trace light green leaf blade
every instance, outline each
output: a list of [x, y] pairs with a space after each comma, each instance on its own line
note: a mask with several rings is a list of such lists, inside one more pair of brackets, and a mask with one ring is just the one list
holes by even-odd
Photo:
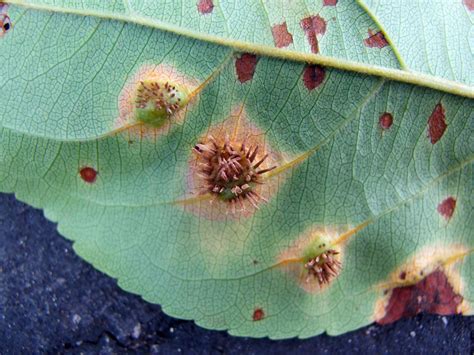
[[[45, 210], [46, 217], [58, 222], [60, 233], [75, 241], [75, 250], [97, 268], [118, 279], [120, 286], [160, 305], [172, 316], [193, 319], [203, 327], [228, 330], [231, 334], [274, 338], [307, 337], [322, 333], [339, 334], [370, 323], [392, 273], [425, 248], [448, 249], [460, 245], [465, 252], [457, 262], [465, 305], [473, 301], [472, 275], [473, 223], [473, 100], [422, 87], [389, 81], [385, 78], [326, 68], [323, 82], [311, 91], [303, 79], [308, 67], [303, 63], [260, 56], [253, 77], [242, 84], [236, 74], [237, 55], [232, 49], [141, 26], [73, 14], [45, 13], [11, 6], [9, 15], [22, 17], [1, 53], [5, 60], [13, 61], [21, 43], [12, 44], [16, 37], [42, 33], [45, 27], [21, 27], [23, 19], [50, 16], [52, 24], [98, 22], [105, 28], [98, 41], [124, 33], [132, 46], [132, 38], [158, 38], [158, 47], [140, 46], [147, 56], [125, 63], [116, 55], [110, 62], [122, 65], [103, 74], [107, 90], [97, 90], [97, 111], [114, 113], [99, 119], [95, 113], [65, 117], [58, 113], [56, 119], [74, 122], [80, 129], [69, 129], [52, 123], [48, 130], [40, 127], [41, 119], [31, 125], [20, 124], [25, 94], [9, 96], [8, 114], [0, 116], [3, 127], [0, 136], [0, 190], [16, 193], [17, 197]], [[216, 126], [234, 116], [250, 121], [264, 136], [267, 146], [282, 155], [280, 165], [287, 168], [280, 174], [268, 178], [276, 187], [268, 202], [248, 217], [211, 219], [201, 214], [212, 207], [204, 203], [197, 213], [176, 202], [189, 198], [189, 162], [193, 160], [192, 148]], [[172, 125], [163, 135], [142, 137], [114, 131], [109, 117], [117, 118], [117, 98], [126, 80], [143, 62], [152, 61], [175, 65], [205, 85], [187, 111], [183, 122]], [[281, 255], [314, 228], [340, 231], [360, 226], [360, 230], [343, 244], [343, 270], [330, 286], [317, 293], [307, 292], [281, 264]], [[439, 103], [445, 111], [447, 128], [434, 144], [428, 121]], [[449, 196], [457, 199], [454, 213], [448, 220], [438, 212], [438, 205]], [[85, 183], [78, 172], [86, 165], [99, 171], [96, 182]], [[94, 6], [95, 11], [105, 11], [102, 6], [119, 3], [79, 2], [80, 8]], [[393, 115], [393, 125], [381, 129], [380, 118], [385, 111]], [[179, 43], [163, 58], [160, 51], [171, 43]], [[254, 310], [263, 309], [264, 319], [254, 321]], [[86, 79], [76, 85], [90, 95]], [[11, 91], [21, 92], [21, 82], [12, 82]], [[195, 58], [207, 58], [189, 64], [190, 47]], [[36, 60], [46, 65], [53, 54]], [[70, 73], [64, 69], [57, 69], [57, 76]]]

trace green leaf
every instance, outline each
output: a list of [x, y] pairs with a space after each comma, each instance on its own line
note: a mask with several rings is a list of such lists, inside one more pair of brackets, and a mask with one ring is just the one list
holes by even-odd
[[[175, 3], [162, 1], [34, 0], [13, 2], [5, 11], [14, 27], [0, 38], [0, 107], [0, 191], [15, 193], [18, 198], [44, 210], [47, 217], [57, 222], [60, 233], [73, 241], [76, 252], [100, 270], [117, 279], [121, 287], [159, 304], [172, 316], [194, 320], [203, 327], [228, 330], [230, 334], [270, 338], [307, 337], [324, 332], [340, 334], [384, 318], [392, 290], [427, 281], [426, 275], [438, 271], [447, 276], [448, 285], [436, 285], [457, 295], [443, 312], [473, 313], [469, 305], [474, 301], [473, 275], [474, 135], [474, 74], [468, 27], [472, 30], [472, 13], [463, 2], [447, 5], [417, 1], [389, 6], [374, 1], [356, 2], [339, 0], [335, 6], [299, 1], [289, 7], [287, 1], [216, 1], [199, 6], [195, 0]], [[244, 195], [246, 212], [233, 211], [231, 187], [210, 202], [211, 191], [202, 192], [196, 162], [207, 162], [199, 144], [211, 147], [210, 134], [221, 144], [227, 135], [235, 147], [247, 137], [249, 146], [259, 144], [258, 160], [269, 153], [261, 168], [277, 167], [248, 186], [268, 199], [255, 201], [259, 209], [251, 208], [250, 197]], [[306, 264], [335, 250], [343, 268], [321, 286], [316, 271]], [[412, 18], [412, 27], [400, 27], [400, 18]], [[445, 28], [445, 32], [423, 29], [427, 25]], [[448, 11], [457, 17], [441, 16]], [[153, 106], [161, 96], [160, 107]]]

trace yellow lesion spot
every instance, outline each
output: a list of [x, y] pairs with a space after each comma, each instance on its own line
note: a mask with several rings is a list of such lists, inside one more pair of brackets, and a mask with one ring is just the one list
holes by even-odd
[[341, 228], [318, 226], [312, 226], [300, 236], [292, 246], [282, 251], [277, 259], [277, 267], [280, 268], [294, 279], [301, 288], [310, 293], [318, 293], [331, 286], [342, 270], [343, 266], [343, 250], [344, 244], [339, 237], [354, 234], [359, 229], [353, 228]]
[[119, 133], [125, 131], [131, 136], [142, 138], [156, 137], [169, 130], [172, 124], [181, 124], [184, 120], [186, 113], [197, 100], [196, 92], [200, 87], [199, 83], [181, 73], [174, 67], [166, 64], [154, 65], [147, 64], [142, 66], [124, 87], [118, 101], [119, 116], [116, 120], [114, 130], [110, 133]]
[[[459, 272], [459, 263], [474, 250], [460, 244], [438, 244], [436, 245], [428, 246], [415, 253], [391, 273], [385, 282], [378, 284], [375, 288], [383, 294], [376, 303], [373, 319], [378, 320], [383, 319], [387, 313], [387, 307], [394, 289], [418, 284], [430, 275], [436, 272], [442, 272], [445, 276], [454, 294], [463, 295], [464, 283]], [[462, 299], [458, 306], [457, 313], [469, 313], [470, 307], [466, 300]]]

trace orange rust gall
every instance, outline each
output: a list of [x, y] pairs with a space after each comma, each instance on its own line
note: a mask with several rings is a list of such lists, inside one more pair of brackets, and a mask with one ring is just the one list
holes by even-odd
[[248, 201], [253, 207], [258, 208], [258, 203], [265, 200], [255, 189], [256, 185], [263, 184], [262, 175], [272, 170], [277, 166], [273, 166], [266, 168], [261, 168], [262, 164], [267, 160], [268, 155], [258, 151], [263, 148], [259, 146], [248, 145], [245, 141], [239, 142], [231, 141], [227, 135], [224, 140], [218, 141], [210, 135], [205, 142], [198, 143], [194, 148], [195, 155], [197, 156], [198, 166], [197, 174], [202, 178], [202, 193], [210, 193], [218, 198], [231, 204], [233, 213], [235, 214], [237, 203], [241, 209], [245, 209], [244, 201]]
[[295, 242], [295, 244], [281, 253], [278, 258], [278, 265], [293, 278], [295, 279], [298, 285], [308, 293], [315, 293], [320, 292], [330, 286], [339, 275], [342, 269], [342, 247], [339, 242], [340, 236], [347, 234], [349, 232], [344, 232], [340, 233], [336, 230], [329, 227], [318, 228], [312, 227]]
[[193, 105], [196, 98], [193, 93], [198, 86], [198, 82], [183, 75], [174, 67], [165, 64], [155, 65], [146, 64], [140, 67], [124, 87], [118, 100], [119, 115], [115, 123], [115, 131], [128, 130], [129, 138], [155, 138], [169, 130], [172, 124], [179, 124], [184, 121], [185, 113]]
[[95, 182], [97, 177], [97, 172], [94, 168], [90, 167], [84, 167], [80, 169], [79, 173], [83, 181], [84, 181], [87, 183], [91, 184]]
[[327, 284], [334, 278], [338, 276], [339, 273], [342, 268], [342, 265], [340, 261], [335, 258], [340, 253], [333, 249], [330, 249], [311, 259], [303, 266], [309, 271], [305, 282], [309, 282], [311, 278], [315, 278], [318, 282], [320, 286]]
[[248, 217], [255, 213], [261, 203], [269, 200], [276, 192], [284, 178], [284, 174], [273, 176], [271, 170], [283, 161], [281, 154], [272, 150], [264, 133], [249, 120], [243, 106], [238, 106], [233, 109], [230, 117], [222, 122], [210, 127], [206, 134], [196, 141], [194, 149], [190, 148], [191, 153], [187, 177], [188, 187], [185, 197], [177, 202], [190, 212], [206, 219], [215, 220], [235, 219], [242, 217]]

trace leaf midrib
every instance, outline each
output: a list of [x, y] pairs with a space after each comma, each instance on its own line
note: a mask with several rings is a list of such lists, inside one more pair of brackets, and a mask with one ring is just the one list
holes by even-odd
[[[81, 10], [47, 5], [27, 4], [20, 0], [11, 0], [5, 2], [20, 6], [27, 9], [85, 16], [91, 16], [104, 19], [126, 22], [144, 26], [207, 42], [232, 48], [237, 51], [253, 53], [258, 55], [281, 59], [320, 65], [379, 77], [394, 81], [426, 87], [448, 93], [469, 98], [474, 98], [474, 88], [465, 84], [435, 76], [407, 70], [394, 69], [326, 56], [307, 53], [303, 53], [290, 50], [225, 38], [188, 30], [182, 27], [147, 18], [131, 13], [124, 15], [105, 11]], [[403, 60], [399, 63], [403, 67]], [[378, 21], [372, 16], [373, 21]], [[398, 53], [392, 43], [392, 47]], [[398, 60], [402, 59], [397, 55]]]

